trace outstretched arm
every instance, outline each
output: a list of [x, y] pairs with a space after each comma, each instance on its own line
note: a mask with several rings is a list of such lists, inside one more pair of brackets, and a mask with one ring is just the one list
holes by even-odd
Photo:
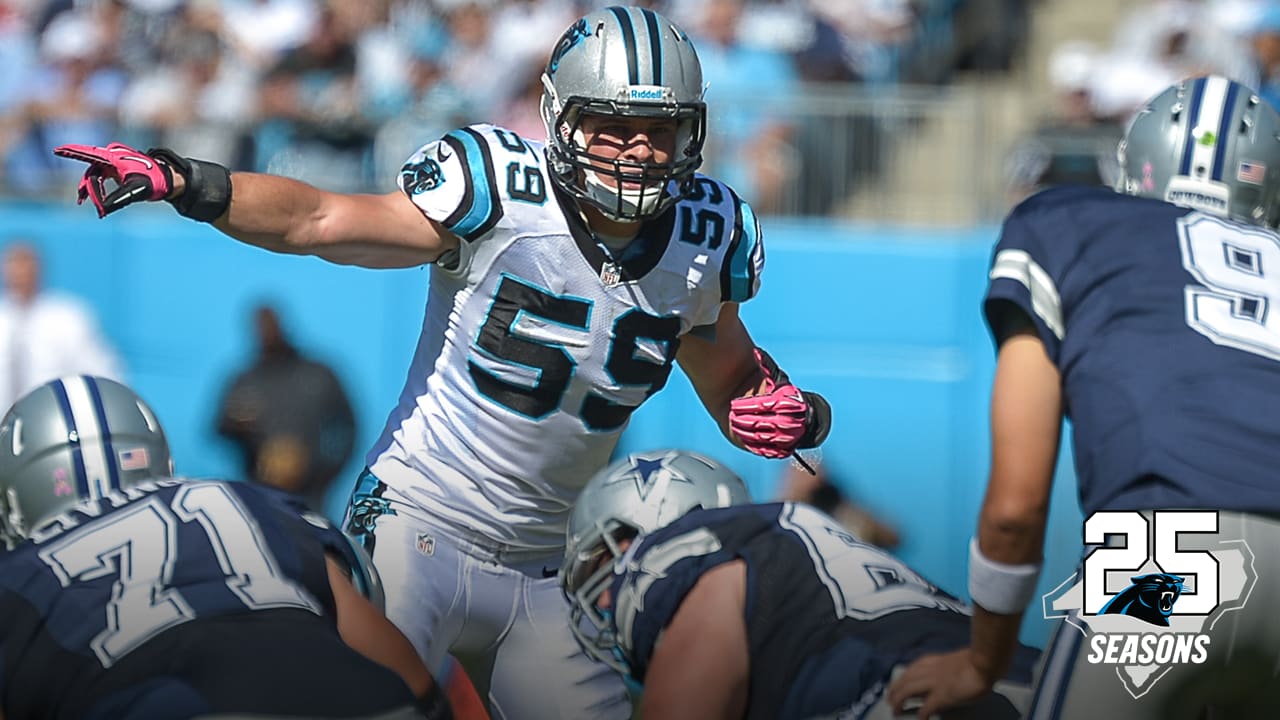
[[750, 663], [745, 618], [746, 572], [743, 560], [737, 560], [708, 571], [687, 595], [662, 635], [649, 664], [642, 697], [642, 717], [676, 720], [725, 720], [742, 718], [746, 710]]
[[457, 246], [457, 238], [423, 215], [408, 197], [398, 191], [382, 195], [348, 195], [324, 191], [302, 182], [278, 176], [253, 173], [235, 173], [231, 175], [232, 191], [229, 210], [212, 224], [219, 230], [243, 242], [276, 252], [319, 256], [332, 262], [373, 268], [410, 267], [435, 261], [444, 251]]
[[240, 241], [275, 252], [314, 255], [336, 263], [378, 268], [410, 267], [435, 261], [442, 253], [457, 246], [458, 238], [424, 216], [409, 198], [399, 191], [382, 195], [348, 195], [324, 191], [306, 183], [279, 176], [254, 173], [231, 173], [222, 165], [183, 157], [163, 148], [143, 152], [118, 142], [106, 146], [64, 145], [54, 149], [54, 154], [89, 164], [77, 190], [79, 202], [90, 200], [101, 217], [140, 201], [168, 201], [184, 216], [207, 222]]

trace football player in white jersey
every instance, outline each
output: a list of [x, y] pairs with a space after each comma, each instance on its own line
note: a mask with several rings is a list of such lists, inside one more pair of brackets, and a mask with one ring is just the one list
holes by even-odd
[[495, 717], [624, 717], [630, 708], [618, 678], [584, 656], [568, 628], [568, 610], [555, 579], [571, 504], [588, 479], [606, 463], [632, 411], [665, 383], [677, 361], [727, 438], [749, 451], [776, 459], [823, 442], [831, 413], [819, 394], [800, 391], [754, 343], [738, 317], [738, 304], [756, 295], [764, 260], [760, 228], [750, 207], [725, 184], [698, 174], [706, 128], [701, 65], [686, 33], [648, 9], [612, 7], [587, 14], [561, 35], [545, 68], [542, 112], [548, 135], [545, 144], [487, 124], [462, 128], [417, 150], [401, 170], [399, 191], [384, 195], [342, 195], [278, 176], [237, 172], [160, 149], [143, 152], [124, 146], [62, 146], [55, 153], [90, 164], [79, 191], [103, 216], [138, 200], [168, 200], [181, 213], [255, 246], [373, 268], [433, 264], [422, 334], [405, 385], [352, 496], [347, 529], [362, 538], [385, 582], [387, 612], [434, 670], [449, 652], [461, 660]]

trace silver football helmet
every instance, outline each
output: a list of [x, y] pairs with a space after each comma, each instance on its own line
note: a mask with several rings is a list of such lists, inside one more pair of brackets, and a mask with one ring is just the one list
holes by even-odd
[[[706, 131], [703, 76], [695, 49], [684, 31], [648, 8], [610, 7], [583, 16], [563, 34], [552, 51], [544, 72], [541, 113], [548, 137], [547, 152], [553, 182], [574, 197], [597, 208], [609, 218], [620, 221], [636, 221], [658, 215], [692, 189], [694, 172], [701, 164]], [[588, 154], [581, 124], [586, 115], [675, 119], [678, 128], [674, 152], [667, 164], [637, 163]]]
[[608, 616], [596, 604], [614, 576], [616, 562], [624, 558], [621, 542], [657, 530], [696, 508], [719, 508], [751, 502], [744, 482], [728, 468], [700, 454], [675, 449], [631, 454], [599, 471], [584, 487], [571, 513], [567, 531], [566, 552], [559, 579], [571, 605], [571, 628], [586, 651], [625, 675], [630, 670], [609, 628]]
[[1157, 94], [1132, 119], [1117, 152], [1121, 172], [1116, 189], [1127, 194], [1153, 198], [1257, 225], [1275, 227], [1280, 217], [1280, 115], [1249, 88], [1221, 76], [1205, 76], [1182, 81]]
[[130, 389], [109, 379], [81, 375], [65, 377], [42, 385], [17, 401], [0, 422], [0, 537], [10, 548], [30, 535], [32, 529], [81, 500], [100, 497], [150, 478], [171, 476], [173, 470], [165, 434], [150, 407]]

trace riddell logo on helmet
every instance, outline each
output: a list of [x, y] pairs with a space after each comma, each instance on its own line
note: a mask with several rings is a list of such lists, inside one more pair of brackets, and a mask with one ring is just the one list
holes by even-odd
[[669, 93], [669, 89], [659, 86], [630, 86], [627, 95], [630, 100], [665, 100]]

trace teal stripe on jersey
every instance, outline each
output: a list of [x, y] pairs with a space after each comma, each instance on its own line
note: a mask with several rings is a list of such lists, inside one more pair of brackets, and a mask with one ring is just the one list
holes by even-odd
[[728, 259], [729, 275], [729, 301], [742, 302], [751, 298], [754, 294], [755, 278], [755, 266], [753, 260], [757, 253], [760, 241], [757, 221], [753, 211], [747, 203], [739, 200], [738, 206], [742, 215], [742, 238]]
[[502, 210], [497, 194], [492, 161], [487, 144], [481, 135], [468, 128], [450, 132], [445, 138], [452, 139], [462, 150], [462, 159], [465, 171], [468, 175], [468, 188], [459, 211], [462, 215], [460, 219], [454, 220], [458, 213], [448, 219], [445, 224], [452, 232], [468, 240], [473, 240], [491, 229], [501, 216]]

